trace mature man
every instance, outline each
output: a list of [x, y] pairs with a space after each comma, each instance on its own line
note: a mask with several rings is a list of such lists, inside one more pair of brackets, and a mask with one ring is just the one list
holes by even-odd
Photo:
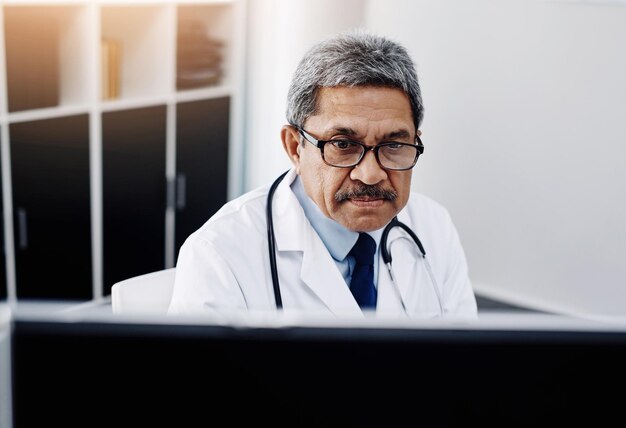
[[250, 192], [228, 203], [187, 239], [180, 251], [169, 314], [193, 314], [235, 310], [264, 311], [277, 309], [337, 315], [421, 317], [476, 316], [476, 304], [460, 239], [446, 209], [426, 196], [411, 191], [412, 170], [424, 148], [419, 128], [423, 117], [422, 99], [414, 64], [404, 48], [390, 39], [354, 30], [331, 38], [314, 46], [302, 59], [295, 72], [288, 94], [287, 121], [281, 132], [282, 144], [293, 166], [281, 180]]

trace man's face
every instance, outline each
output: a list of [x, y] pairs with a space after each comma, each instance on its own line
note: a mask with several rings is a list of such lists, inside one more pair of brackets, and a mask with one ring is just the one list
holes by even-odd
[[[305, 140], [303, 145], [297, 145], [297, 155], [291, 156], [307, 193], [319, 207], [325, 215], [351, 230], [361, 232], [377, 230], [386, 225], [406, 204], [409, 198], [412, 170], [402, 171], [391, 171], [382, 169], [376, 160], [374, 152], [368, 150], [359, 164], [351, 168], [339, 168], [328, 165], [323, 161], [320, 150]], [[371, 146], [392, 139], [399, 142], [413, 143], [416, 135], [409, 98], [400, 89], [381, 87], [335, 87], [321, 89], [318, 95], [318, 113], [308, 119], [304, 125], [305, 130], [319, 140], [350, 139]], [[365, 186], [373, 186], [382, 192], [370, 192], [368, 196], [359, 193]], [[395, 199], [382, 195], [383, 191], [396, 194]]]

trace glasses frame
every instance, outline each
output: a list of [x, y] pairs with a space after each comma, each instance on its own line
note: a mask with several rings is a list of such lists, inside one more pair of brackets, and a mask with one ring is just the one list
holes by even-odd
[[[396, 142], [384, 142], [371, 146], [366, 145], [360, 142], [349, 139], [325, 140], [320, 140], [314, 137], [302, 128], [292, 125], [300, 134], [307, 141], [319, 149], [321, 153], [322, 159], [329, 166], [340, 168], [352, 168], [358, 165], [363, 159], [368, 151], [373, 151], [377, 162], [380, 167], [385, 170], [398, 171], [404, 171], [412, 169], [416, 164], [419, 157], [424, 151], [424, 146], [418, 135], [415, 136], [415, 140], [416, 144]], [[344, 165], [340, 166], [331, 164], [326, 161], [324, 154], [324, 146], [328, 143], [334, 143], [342, 140], [349, 141], [352, 143], [362, 146], [364, 150], [358, 160], [354, 163], [350, 165]], [[404, 168], [389, 168], [382, 165], [379, 158], [379, 151], [381, 147], [398, 144], [408, 146], [417, 147], [416, 155], [411, 166]]]

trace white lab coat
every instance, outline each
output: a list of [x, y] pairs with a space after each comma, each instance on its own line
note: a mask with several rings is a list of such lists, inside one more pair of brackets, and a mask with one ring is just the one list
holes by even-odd
[[[266, 200], [269, 186], [264, 186], [229, 202], [186, 240], [179, 253], [174, 290], [169, 310], [169, 314], [202, 314], [233, 310], [262, 311], [276, 311], [269, 261], [266, 219]], [[296, 176], [292, 169], [277, 188], [274, 196], [273, 207], [277, 265], [284, 312], [364, 316], [330, 254], [311, 225], [290, 186]], [[475, 317], [476, 303], [468, 275], [466, 260], [457, 232], [446, 209], [423, 195], [412, 193], [407, 205], [398, 215], [399, 220], [407, 224], [420, 238], [432, 269], [442, 302], [444, 316]], [[425, 318], [438, 317], [441, 313], [436, 291], [417, 246], [409, 236], [398, 227], [389, 232], [388, 246], [391, 250], [396, 287], [379, 255], [377, 308], [374, 316]], [[402, 296], [406, 309], [406, 314], [398, 294]]]

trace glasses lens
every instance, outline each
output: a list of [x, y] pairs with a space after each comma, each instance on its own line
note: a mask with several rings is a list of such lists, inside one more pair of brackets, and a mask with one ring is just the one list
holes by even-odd
[[333, 140], [335, 141], [327, 142], [324, 146], [324, 160], [329, 164], [333, 166], [343, 167], [356, 165], [360, 159], [364, 151], [364, 147], [358, 143], [347, 140]]
[[414, 166], [418, 155], [418, 145], [399, 143], [391, 143], [389, 144], [380, 145], [378, 149], [378, 156], [381, 164], [384, 168], [400, 170], [403, 169], [408, 169]]

